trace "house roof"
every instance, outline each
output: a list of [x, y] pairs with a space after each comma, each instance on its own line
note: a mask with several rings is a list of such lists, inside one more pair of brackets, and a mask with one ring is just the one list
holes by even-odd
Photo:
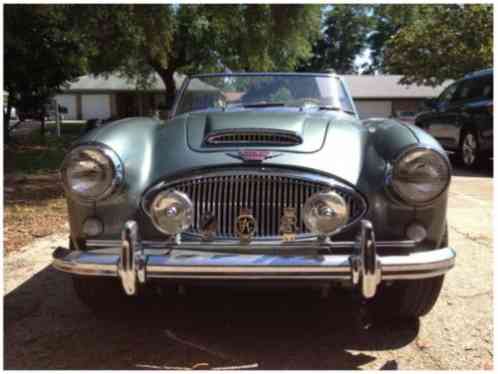
[[[67, 87], [62, 90], [63, 92], [80, 91], [133, 91], [137, 90], [137, 82], [122, 76], [116, 75], [86, 75], [73, 82], [68, 84]], [[162, 91], [166, 89], [162, 81], [156, 73], [149, 87], [149, 90], [154, 91]], [[185, 77], [175, 73], [174, 78], [177, 87], [180, 87]]]
[[399, 82], [402, 77], [401, 75], [342, 75], [349, 88], [351, 94], [355, 99], [368, 98], [376, 99], [381, 98], [425, 98], [438, 96], [442, 91], [450, 82], [446, 82], [439, 86], [434, 87], [426, 86], [422, 86], [414, 84], [408, 85], [401, 85]]
[[[382, 98], [386, 99], [399, 98], [425, 98], [438, 96], [449, 83], [449, 82], [436, 87], [413, 85], [402, 85], [398, 83], [402, 75], [342, 75], [349, 88], [352, 96], [356, 99], [377, 99]], [[76, 81], [68, 85], [63, 91], [67, 93], [75, 92], [116, 91], [133, 91], [137, 90], [136, 82], [117, 75], [101, 76], [86, 75], [81, 77]], [[151, 91], [165, 91], [165, 86], [157, 74], [155, 76], [149, 89]], [[175, 73], [174, 77], [177, 88], [180, 88], [185, 76]], [[213, 89], [206, 85], [206, 87], [200, 87], [197, 89]]]
[[[95, 92], [110, 91], [114, 92], [119, 91], [133, 91], [140, 90], [137, 86], [137, 82], [122, 76], [115, 75], [103, 76], [86, 75], [81, 77], [76, 81], [69, 84], [66, 88], [61, 91], [66, 92]], [[146, 91], [164, 91], [165, 87], [159, 75], [155, 74], [152, 78]], [[217, 88], [197, 80], [190, 84], [196, 89], [208, 91], [217, 90]], [[179, 90], [185, 78], [185, 75], [174, 73], [174, 78], [177, 90], [178, 88]]]

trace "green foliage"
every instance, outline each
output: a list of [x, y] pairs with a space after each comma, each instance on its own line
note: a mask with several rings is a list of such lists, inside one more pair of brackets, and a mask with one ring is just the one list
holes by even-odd
[[6, 4], [5, 9], [4, 82], [5, 88], [9, 93], [9, 103], [16, 106], [20, 109], [41, 109], [42, 105], [67, 82], [76, 78], [84, 73], [87, 64], [86, 43], [85, 36], [73, 29], [71, 19], [65, 16], [66, 5], [28, 5]]
[[422, 6], [421, 11], [423, 15], [410, 25], [404, 27], [388, 42], [385, 54], [385, 64], [387, 72], [398, 72], [404, 75], [402, 82], [407, 83], [437, 85], [449, 79], [458, 79], [467, 73], [492, 66], [493, 60], [493, 10], [492, 5], [472, 4], [464, 5], [446, 5]]
[[321, 37], [313, 46], [313, 56], [309, 59], [304, 61], [299, 68], [300, 71], [306, 71], [317, 72], [331, 69], [340, 74], [352, 73], [355, 69], [354, 62], [356, 56], [362, 52], [366, 46], [368, 32], [371, 26], [371, 19], [368, 15], [369, 7], [361, 5], [334, 5], [330, 10], [326, 11], [323, 27], [323, 31]]
[[67, 135], [60, 137], [43, 137], [37, 134], [33, 134], [30, 138], [28, 144], [17, 145], [7, 149], [6, 159], [8, 159], [10, 165], [15, 165], [14, 172], [19, 173], [38, 174], [48, 172], [56, 172], [59, 168], [64, 158], [71, 143], [75, 141], [77, 137], [73, 135]]
[[97, 74], [119, 71], [128, 76], [141, 75], [145, 83], [152, 72], [157, 72], [166, 85], [169, 104], [176, 90], [173, 74], [177, 72], [188, 74], [219, 71], [226, 69], [239, 70], [293, 70], [299, 61], [310, 56], [312, 42], [319, 34], [320, 7], [313, 5], [175, 5], [131, 5], [84, 5], [78, 6], [78, 13], [82, 14], [78, 27], [94, 37], [97, 53], [92, 58], [90, 70]]
[[[88, 40], [85, 35], [74, 29], [72, 19], [67, 16], [67, 10], [72, 5], [30, 5], [8, 4], [4, 8], [5, 12], [4, 57], [4, 89], [9, 93], [8, 98], [7, 113], [13, 105], [20, 111], [38, 112], [42, 114], [45, 110], [44, 105], [63, 85], [85, 73], [87, 64], [87, 52]], [[4, 117], [4, 139], [7, 144], [9, 139], [8, 119]]]
[[[371, 50], [370, 56], [372, 61], [367, 68], [366, 73], [380, 72], [384, 72], [384, 55], [386, 43], [402, 28], [411, 24], [416, 20], [421, 17], [422, 6], [418, 5], [397, 4], [393, 5], [382, 4], [372, 6], [371, 22], [371, 30], [367, 39], [368, 45]], [[400, 72], [393, 71], [394, 75]]]

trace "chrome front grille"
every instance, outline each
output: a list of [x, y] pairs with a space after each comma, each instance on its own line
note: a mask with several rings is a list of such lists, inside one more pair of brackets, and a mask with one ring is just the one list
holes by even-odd
[[312, 179], [300, 174], [290, 175], [288, 171], [270, 172], [264, 172], [257, 170], [239, 171], [235, 172], [227, 170], [201, 176], [195, 176], [175, 182], [164, 184], [160, 189], [176, 189], [185, 193], [191, 198], [194, 208], [194, 221], [189, 233], [200, 236], [200, 221], [204, 214], [210, 213], [215, 215], [217, 222], [216, 237], [224, 239], [236, 239], [235, 222], [242, 208], [250, 209], [257, 222], [256, 238], [263, 239], [278, 237], [280, 222], [285, 207], [295, 208], [298, 221], [297, 236], [310, 235], [301, 218], [304, 204], [308, 197], [317, 192], [334, 190], [343, 196], [347, 202], [350, 210], [350, 223], [360, 218], [366, 210], [366, 205], [363, 199], [353, 191], [338, 183], [332, 185], [318, 178]]
[[245, 132], [241, 131], [225, 132], [217, 134], [211, 134], [207, 136], [205, 142], [211, 145], [233, 145], [248, 144], [282, 146], [289, 146], [301, 144], [301, 138], [295, 134], [287, 132], [265, 132], [260, 130], [258, 131], [249, 131]]

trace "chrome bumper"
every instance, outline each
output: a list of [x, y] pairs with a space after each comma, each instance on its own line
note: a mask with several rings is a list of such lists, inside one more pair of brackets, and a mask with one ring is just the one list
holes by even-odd
[[[73, 251], [63, 248], [57, 248], [53, 255], [53, 266], [59, 270], [78, 275], [120, 277], [125, 293], [132, 295], [136, 294], [138, 285], [146, 283], [147, 279], [157, 278], [180, 279], [292, 279], [349, 280], [360, 289], [362, 295], [367, 298], [374, 297], [378, 284], [383, 280], [417, 279], [433, 277], [445, 273], [454, 266], [455, 252], [450, 248], [411, 253], [406, 255], [391, 255], [381, 256], [377, 254], [376, 246], [394, 246], [392, 242], [375, 242], [373, 227], [369, 221], [363, 220], [357, 242], [348, 242], [354, 248], [353, 255], [302, 255], [244, 254], [205, 252], [194, 250], [205, 246], [198, 243], [189, 243], [172, 245], [165, 250], [152, 250], [144, 248], [139, 238], [137, 224], [133, 221], [127, 222], [123, 230], [121, 248], [92, 251]], [[334, 249], [334, 243], [310, 242], [287, 244], [287, 247], [299, 246]], [[270, 248], [271, 243], [251, 243], [250, 247]], [[400, 242], [400, 247], [406, 246], [411, 242]], [[281, 243], [274, 243], [273, 246], [286, 245]]]

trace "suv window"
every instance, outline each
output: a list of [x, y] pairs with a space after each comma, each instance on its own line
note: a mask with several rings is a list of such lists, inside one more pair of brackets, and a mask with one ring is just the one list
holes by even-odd
[[473, 99], [484, 98], [492, 98], [493, 83], [492, 82], [492, 75], [487, 75], [461, 81], [458, 85], [456, 92], [451, 101], [453, 102]]
[[452, 84], [444, 90], [442, 94], [440, 95], [438, 100], [439, 104], [439, 105], [446, 104], [451, 100], [454, 94], [457, 87], [457, 84]]
[[461, 81], [457, 86], [457, 87], [456, 91], [451, 100], [453, 102], [464, 100], [468, 99], [471, 87], [474, 83], [472, 79], [468, 79], [468, 80]]
[[492, 75], [486, 75], [472, 80], [473, 82], [469, 95], [471, 99], [478, 98], [487, 98], [491, 99], [493, 95], [493, 82]]

